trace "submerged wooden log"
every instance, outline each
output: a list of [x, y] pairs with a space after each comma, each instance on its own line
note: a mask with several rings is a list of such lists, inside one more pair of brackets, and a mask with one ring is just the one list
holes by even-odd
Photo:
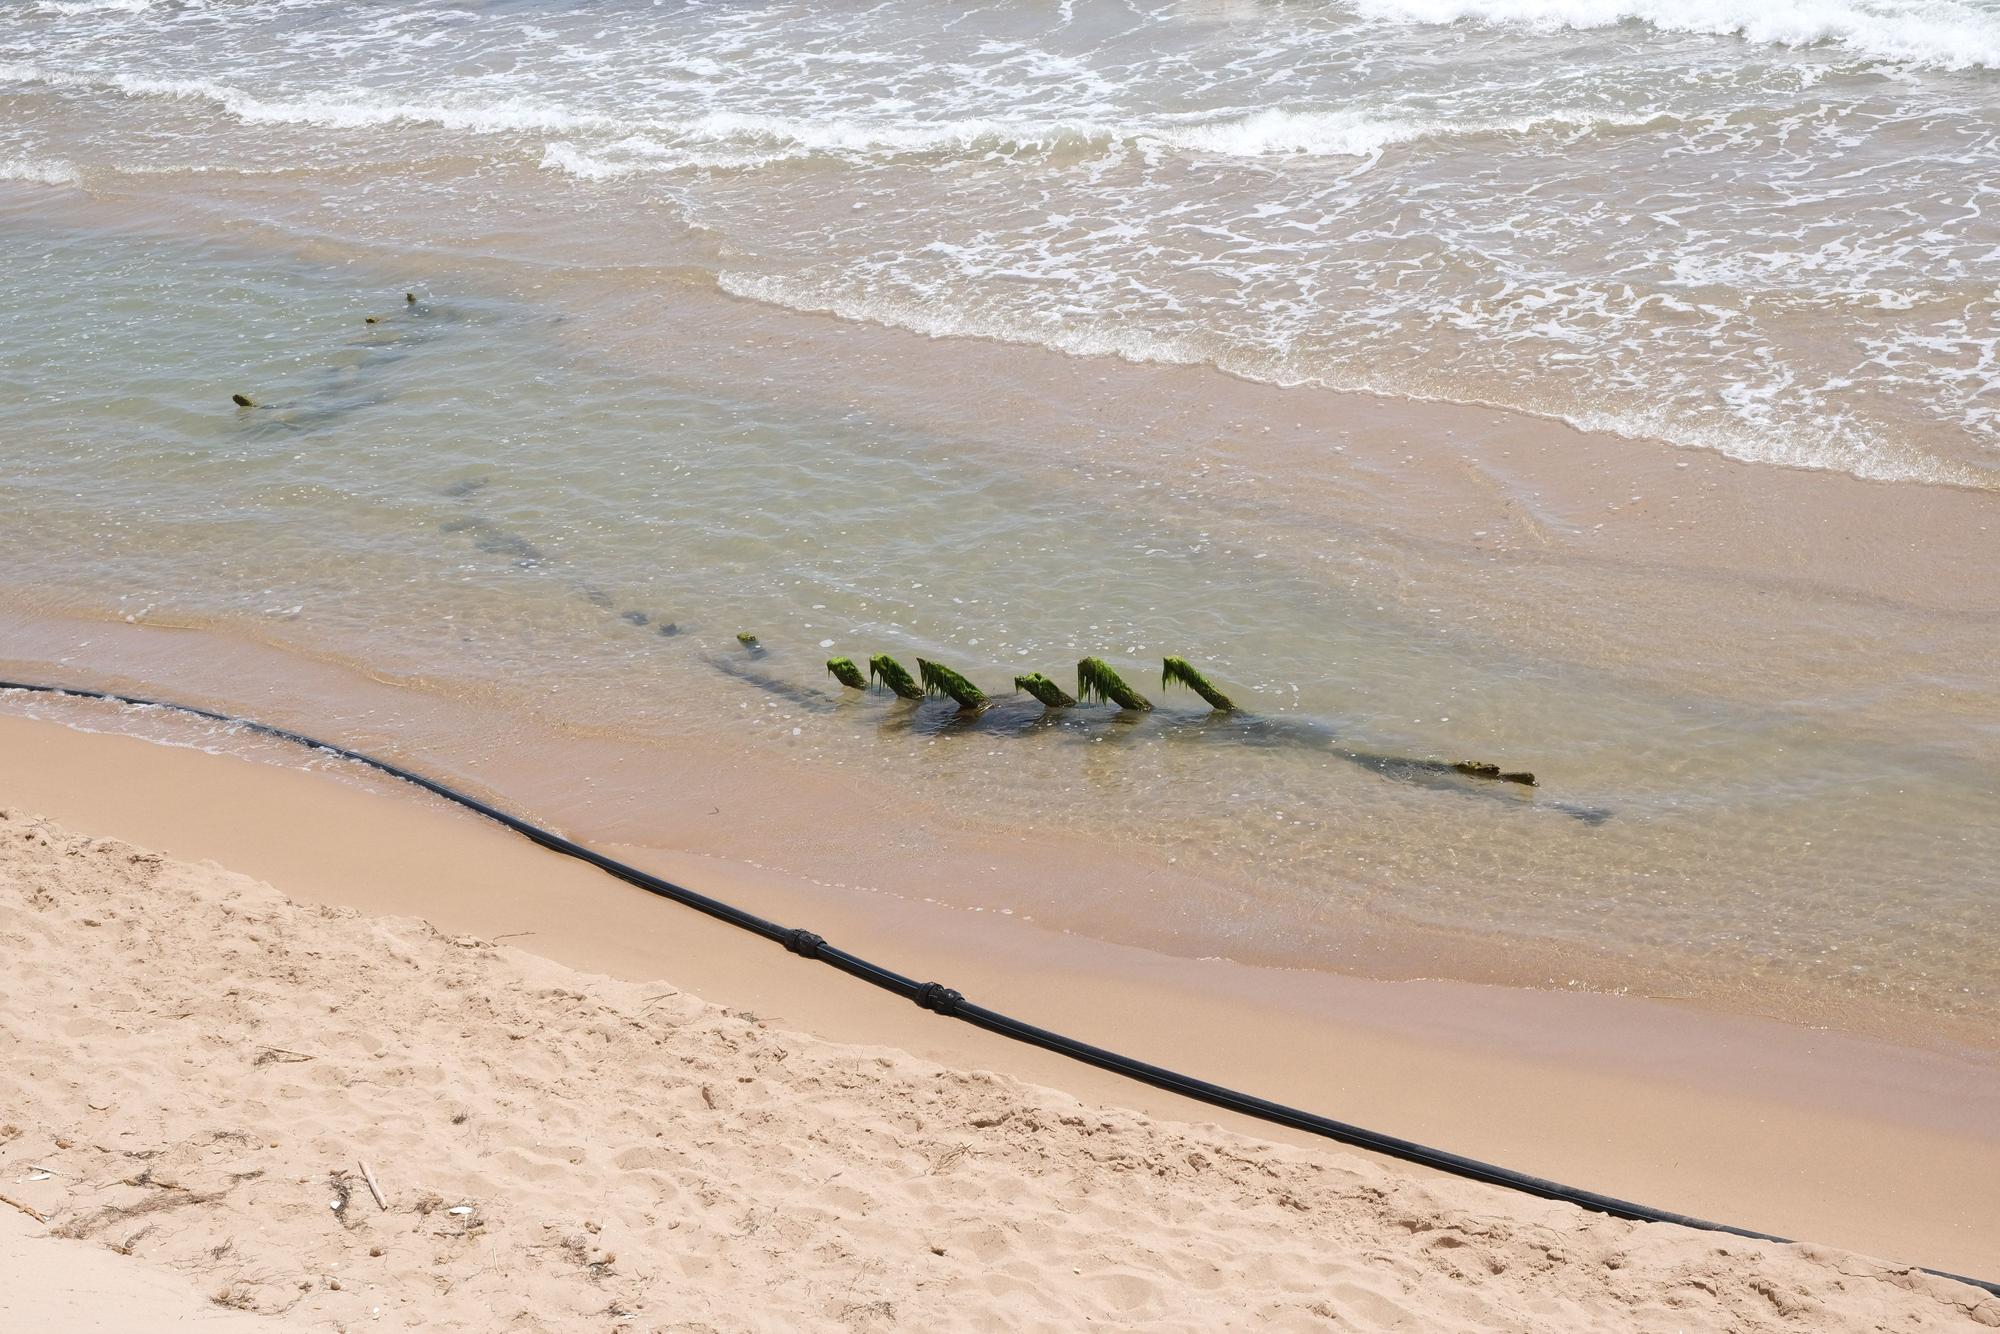
[[1233, 711], [1236, 707], [1229, 697], [1211, 684], [1206, 677], [1183, 658], [1169, 656], [1163, 660], [1162, 689], [1174, 684], [1180, 684], [1194, 691], [1217, 711]]
[[1534, 773], [1523, 771], [1502, 771], [1498, 765], [1481, 762], [1458, 761], [1449, 766], [1457, 773], [1472, 777], [1514, 783], [1532, 787], [1538, 785]]
[[835, 657], [827, 660], [826, 665], [827, 672], [844, 686], [857, 690], [867, 690], [868, 680], [850, 657]]
[[925, 691], [930, 694], [950, 697], [962, 709], [974, 710], [985, 706], [988, 697], [981, 690], [964, 677], [949, 667], [918, 658], [919, 671]]
[[1049, 678], [1040, 673], [1031, 673], [1014, 678], [1014, 688], [1027, 692], [1049, 709], [1073, 707], [1078, 702]]
[[1077, 668], [1079, 697], [1085, 701], [1108, 701], [1127, 711], [1147, 711], [1153, 709], [1151, 703], [1133, 689], [1107, 664], [1095, 657], [1087, 657], [1079, 661]]
[[887, 654], [875, 654], [869, 659], [870, 679], [881, 684], [901, 698], [920, 701], [926, 696], [924, 691], [901, 664]]

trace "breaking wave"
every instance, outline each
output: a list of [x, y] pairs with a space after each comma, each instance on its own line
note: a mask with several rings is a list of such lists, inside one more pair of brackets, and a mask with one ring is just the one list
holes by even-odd
[[1466, 22], [1543, 31], [1600, 29], [1639, 23], [1661, 32], [1739, 37], [1752, 42], [1788, 47], [1833, 46], [1867, 58], [1947, 70], [2000, 68], [2000, 12], [1955, 0], [1776, 0], [1751, 7], [1725, 0], [1354, 0], [1355, 11], [1377, 21], [1439, 25]]

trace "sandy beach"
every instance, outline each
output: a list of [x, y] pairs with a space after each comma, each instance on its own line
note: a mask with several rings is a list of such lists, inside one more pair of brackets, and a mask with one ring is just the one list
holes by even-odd
[[[1915, 1329], [2000, 1324], [2000, 1303], [1974, 1289], [1823, 1245], [1778, 1246], [1612, 1220], [1206, 1119], [1187, 1106], [1054, 1063], [1036, 1064], [899, 1004], [884, 1025], [860, 991], [557, 860], [477, 822], [340, 778], [8, 718], [1, 833], [7, 1028], [0, 1189], [11, 1209], [4, 1246], [36, 1280], [0, 1293], [0, 1312], [55, 1329], [107, 1328], [98, 1287], [169, 1329], [226, 1308], [304, 1328], [990, 1328]], [[613, 977], [543, 957], [540, 935], [494, 940], [527, 897], [588, 918], [625, 895], [653, 929]], [[458, 909], [487, 935], [381, 908], [439, 902], [437, 867], [454, 863], [481, 888]], [[727, 1004], [646, 970], [642, 961], [699, 958]], [[117, 839], [177, 823], [199, 862]], [[278, 846], [305, 867], [290, 895], [231, 866], [282, 867]], [[1876, 1125], [1883, 1154], [1909, 1150], [1909, 1129]], [[1674, 1113], [1697, 1121], [1718, 1114], [1695, 1089]], [[113, 790], [176, 794], [160, 800], [102, 799]], [[897, 1045], [851, 1040], [871, 1025]]]
[[[1925, 1270], [2000, 1279], [2000, 383], [2000, 104], [1997, 0], [1779, 0], [1745, 14], [1701, 0], [996, 0], [550, 0], [218, 5], [166, 0], [25, 0], [0, 15], [0, 683], [0, 790], [0, 1328], [669, 1329], [923, 1328], [1886, 1329], [1994, 1325], [2000, 1306]], [[1767, 1244], [1586, 1216], [1184, 1100], [924, 1010], [530, 844], [501, 826], [270, 728], [377, 755], [611, 856], [1043, 1028], [1283, 1104], [1585, 1190], [1800, 1242]], [[49, 694], [48, 685], [185, 704], [167, 710]]]

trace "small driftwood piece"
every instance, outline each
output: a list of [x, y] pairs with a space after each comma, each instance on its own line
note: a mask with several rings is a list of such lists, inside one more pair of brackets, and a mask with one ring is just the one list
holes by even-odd
[[368, 1164], [364, 1161], [357, 1160], [357, 1165], [366, 1186], [380, 1209], [387, 1212], [388, 1208], [385, 1197], [377, 1181]]
[[317, 1059], [312, 1055], [274, 1046], [260, 1044], [258, 1048], [260, 1055], [253, 1061], [253, 1065], [260, 1066], [272, 1063], [300, 1063]]
[[36, 1209], [3, 1193], [0, 1193], [0, 1202], [10, 1206], [23, 1213], [40, 1223], [47, 1224], [49, 1220], [48, 1216]]

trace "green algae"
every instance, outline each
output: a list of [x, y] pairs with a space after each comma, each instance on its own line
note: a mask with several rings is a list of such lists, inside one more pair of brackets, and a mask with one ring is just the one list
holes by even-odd
[[925, 692], [903, 666], [888, 654], [875, 654], [869, 660], [869, 674], [871, 681], [878, 682], [901, 698], [912, 700], [922, 700], [925, 696]]
[[1149, 711], [1153, 707], [1148, 700], [1130, 687], [1110, 666], [1097, 657], [1087, 657], [1080, 660], [1077, 667], [1078, 695], [1084, 701], [1104, 701], [1116, 704], [1121, 709], [1131, 711]]
[[828, 673], [844, 686], [857, 690], [866, 690], [869, 682], [852, 659], [847, 657], [835, 657], [827, 660], [826, 667]]
[[946, 666], [919, 658], [918, 663], [923, 686], [927, 693], [951, 698], [962, 709], [980, 709], [987, 703], [986, 695], [961, 674]]
[[1194, 691], [1217, 711], [1233, 711], [1236, 707], [1229, 697], [1210, 683], [1201, 672], [1182, 657], [1167, 657], [1163, 660], [1162, 689], [1178, 683]]
[[1014, 688], [1027, 692], [1049, 709], [1073, 707], [1078, 702], [1049, 678], [1038, 672], [1014, 677]]

